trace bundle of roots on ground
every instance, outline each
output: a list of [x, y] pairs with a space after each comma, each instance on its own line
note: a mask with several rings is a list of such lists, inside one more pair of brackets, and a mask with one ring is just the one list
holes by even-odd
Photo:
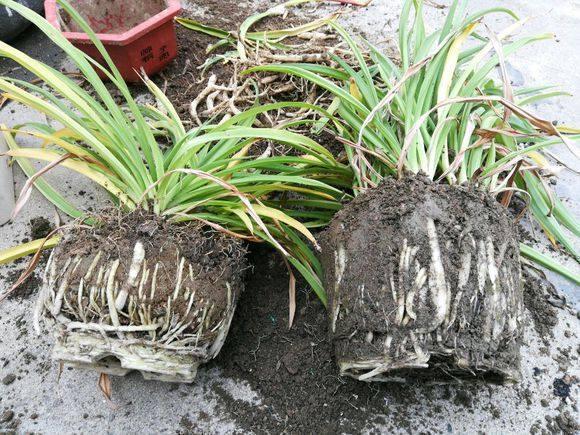
[[244, 245], [237, 239], [197, 224], [176, 225], [140, 210], [126, 215], [114, 210], [98, 215], [99, 224], [95, 227], [72, 227], [64, 236], [63, 242], [52, 252], [46, 268], [43, 285], [35, 313], [35, 320], [44, 319], [57, 337], [52, 357], [73, 366], [91, 368], [108, 374], [123, 375], [133, 370], [139, 370], [146, 379], [186, 382], [194, 381], [198, 365], [216, 356], [224, 343], [243, 284], [243, 272], [246, 267]]
[[[328, 107], [333, 97], [309, 81], [301, 78], [280, 73], [266, 73], [248, 76], [242, 73], [246, 70], [256, 66], [268, 64], [299, 63], [310, 63], [338, 67], [337, 63], [332, 58], [333, 54], [342, 55], [348, 63], [352, 63], [349, 59], [344, 43], [337, 43], [333, 34], [318, 32], [313, 34], [302, 35], [303, 38], [308, 37], [307, 42], [293, 46], [292, 50], [286, 50], [262, 48], [258, 49], [248, 49], [246, 58], [241, 58], [237, 55], [224, 58], [207, 68], [207, 77], [203, 74], [201, 79], [206, 81], [206, 85], [191, 103], [189, 110], [192, 120], [198, 125], [202, 125], [205, 120], [214, 118], [222, 122], [257, 104], [265, 104], [286, 101], [296, 101]], [[273, 112], [263, 114], [254, 122], [257, 127], [279, 126], [291, 122], [295, 122], [313, 117], [317, 112], [303, 108], [282, 108]], [[222, 82], [212, 71], [216, 64], [231, 69], [231, 74]], [[331, 41], [326, 45], [327, 38]]]
[[322, 260], [325, 271], [325, 285], [328, 292], [330, 329], [341, 374], [368, 381], [377, 380], [404, 381], [409, 375], [439, 381], [479, 377], [501, 382], [519, 379], [519, 355], [523, 302], [517, 230], [506, 209], [485, 193], [476, 189], [434, 183], [426, 179], [413, 176], [399, 180], [386, 179], [376, 188], [361, 195], [339, 212], [322, 237]]

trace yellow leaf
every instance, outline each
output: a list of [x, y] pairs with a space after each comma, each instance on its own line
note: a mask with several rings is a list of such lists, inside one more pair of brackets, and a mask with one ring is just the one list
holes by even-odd
[[323, 198], [329, 200], [333, 200], [335, 199], [332, 195], [322, 192], [302, 187], [288, 185], [284, 185], [280, 183], [275, 183], [270, 185], [264, 185], [263, 187], [271, 188], [271, 190], [282, 191], [290, 191], [304, 193], [309, 194]]
[[356, 83], [355, 79], [351, 77], [350, 80], [349, 84], [349, 88], [350, 94], [360, 102], [363, 102], [363, 97]]
[[[37, 132], [28, 131], [24, 130], [12, 129], [5, 128], [4, 126], [0, 126], [0, 130], [12, 133], [18, 134], [22, 134], [34, 137], [43, 140], [42, 147], [53, 144], [58, 146], [70, 153], [76, 155], [80, 157], [84, 157], [92, 160], [93, 158], [90, 153], [81, 147], [70, 143], [64, 140], [60, 139], [61, 135], [50, 135]], [[72, 135], [68, 135], [66, 136], [72, 137]]]
[[0, 251], [0, 265], [9, 263], [21, 258], [35, 253], [39, 250], [41, 245], [43, 250], [50, 249], [56, 246], [60, 241], [60, 236], [49, 238], [42, 247], [42, 244], [45, 239], [34, 240], [34, 241], [19, 245]]
[[295, 219], [291, 217], [279, 210], [264, 206], [260, 205], [254, 205], [254, 209], [257, 214], [263, 216], [283, 222], [290, 226], [301, 233], [311, 241], [315, 246], [318, 246], [316, 240], [309, 230], [301, 223]]
[[561, 132], [559, 133], [570, 134], [580, 134], [580, 129], [574, 127], [570, 127], [565, 125], [559, 125], [558, 127], [557, 125], [557, 130]]
[[454, 40], [450, 46], [444, 66], [438, 90], [438, 103], [444, 101], [448, 97], [454, 72], [456, 68], [461, 48], [466, 39], [474, 30], [478, 23], [476, 22], [466, 27]]
[[[109, 178], [101, 173], [92, 168], [89, 164], [83, 161], [74, 159], [68, 159], [61, 163], [62, 166], [84, 175], [103, 187], [116, 197], [118, 198], [121, 203], [130, 207], [134, 207], [133, 203], [125, 193], [113, 184]], [[20, 148], [10, 150], [5, 154], [14, 157], [18, 157], [53, 162], [61, 158], [62, 154], [49, 150], [34, 148]]]
[[528, 154], [530, 158], [536, 162], [541, 168], [545, 168], [550, 166], [550, 165], [547, 159], [541, 154], [535, 151], [533, 151]]
[[251, 220], [243, 210], [237, 209], [231, 209], [231, 212], [237, 215], [244, 223], [252, 235], [254, 232], [253, 225]]

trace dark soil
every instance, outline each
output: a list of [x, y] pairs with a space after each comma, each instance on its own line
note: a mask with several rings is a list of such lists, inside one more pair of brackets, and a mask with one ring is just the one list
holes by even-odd
[[[253, 431], [259, 433], [358, 433], [376, 423], [389, 424], [394, 428], [412, 433], [419, 429], [413, 427], [414, 422], [409, 420], [407, 407], [439, 399], [448, 400], [467, 408], [477, 407], [477, 395], [488, 388], [482, 380], [446, 388], [446, 392], [441, 398], [441, 385], [427, 385], [420, 379], [407, 379], [407, 383], [367, 383], [340, 376], [328, 335], [327, 311], [303, 282], [298, 283], [296, 319], [292, 330], [287, 328], [288, 304], [285, 289], [288, 283], [286, 269], [279, 255], [272, 253], [267, 247], [253, 245], [248, 261], [256, 266], [246, 281], [246, 290], [242, 295], [226, 342], [220, 354], [209, 366], [220, 368], [227, 377], [247, 382], [263, 399], [262, 405], [254, 406], [242, 401], [235, 401], [228, 393], [221, 394], [225, 411], [234, 416], [243, 431]], [[527, 279], [524, 283], [528, 295], [526, 306], [531, 310], [537, 310], [555, 316], [542, 291], [534, 288], [539, 282]], [[550, 324], [535, 324], [541, 337], [549, 339], [552, 329]], [[554, 386], [554, 391], [564, 395], [567, 390], [559, 379]], [[494, 408], [491, 413], [498, 419], [501, 415], [501, 408]], [[426, 405], [431, 407], [434, 417], [438, 412], [438, 406]], [[387, 422], [377, 415], [387, 415]]]
[[[38, 292], [42, 284], [41, 272], [42, 264], [40, 264], [34, 273], [29, 276], [23, 283], [8, 296], [8, 299], [16, 298], [17, 299], [25, 299], [34, 295]], [[8, 285], [12, 286], [12, 284], [18, 280], [22, 273], [22, 270], [18, 269], [7, 273], [7, 281]]]
[[[81, 227], [76, 226], [65, 232], [63, 242], [55, 248], [54, 259], [61, 265], [65, 264], [66, 260], [78, 256], [83, 259], [71, 277], [69, 287], [71, 294], [70, 298], [74, 300], [81, 279], [85, 274], [99, 250], [102, 254], [96, 268], [119, 259], [120, 263], [116, 277], [122, 277], [128, 273], [136, 241], [142, 241], [145, 251], [145, 259], [151, 270], [157, 262], [160, 266], [157, 278], [157, 290], [153, 299], [146, 298], [146, 304], [150, 304], [156, 317], [164, 314], [167, 307], [167, 300], [172, 295], [177, 284], [178, 269], [182, 256], [186, 260], [181, 284], [182, 288], [195, 289], [195, 301], [191, 312], [210, 301], [214, 307], [206, 322], [211, 325], [221, 319], [221, 313], [228, 307], [227, 282], [234, 293], [234, 298], [243, 288], [243, 272], [246, 268], [245, 257], [245, 247], [239, 240], [197, 223], [178, 225], [172, 224], [156, 216], [139, 210], [130, 214], [126, 214], [114, 209], [101, 211], [98, 216], [94, 216], [100, 223], [93, 228]], [[173, 308], [181, 317], [187, 309], [188, 301], [180, 297]], [[154, 273], [151, 273], [144, 284], [144, 289], [150, 289]], [[84, 284], [88, 287], [96, 278], [95, 272], [91, 280]], [[129, 294], [135, 293], [138, 289], [132, 288]], [[127, 278], [118, 278], [122, 284]], [[103, 319], [88, 319], [96, 322]]]
[[[189, 127], [196, 126], [190, 114], [190, 104], [207, 85], [208, 79], [211, 75], [216, 75], [216, 85], [228, 85], [235, 71], [232, 62], [217, 61], [203, 71], [199, 67], [210, 58], [235, 49], [231, 46], [220, 48], [210, 53], [206, 53], [207, 47], [216, 43], [219, 39], [186, 28], [177, 23], [175, 23], [179, 50], [177, 58], [161, 73], [153, 79], [164, 91], [175, 107], [183, 122]], [[261, 5], [250, 2], [242, 4], [232, 0], [208, 0], [203, 3], [205, 13], [182, 12], [181, 16], [199, 21], [205, 24], [235, 33], [239, 31], [239, 26], [249, 17], [279, 3], [275, 1]], [[261, 20], [252, 26], [251, 30], [267, 30], [293, 27], [308, 22], [309, 18], [300, 17], [291, 12], [287, 17], [273, 16]], [[262, 98], [260, 102], [307, 101], [309, 97], [307, 89], [293, 89], [269, 97], [266, 101]], [[323, 144], [337, 155], [343, 150], [343, 146], [331, 135], [325, 133], [314, 138], [306, 128], [302, 133]], [[298, 151], [281, 144], [275, 144], [272, 155], [292, 155]], [[261, 140], [249, 150], [249, 155], [261, 155], [269, 144]], [[204, 98], [198, 106], [198, 114], [202, 121], [210, 121], [201, 114], [206, 107]], [[237, 103], [239, 110], [247, 109], [255, 103], [250, 101]], [[276, 83], [287, 84], [291, 77], [282, 76]], [[270, 120], [263, 116], [259, 118], [265, 125], [269, 125]], [[289, 38], [284, 43], [295, 44], [300, 41]], [[248, 62], [237, 68], [244, 69], [253, 66]], [[316, 52], [318, 42], [314, 42], [311, 49]], [[243, 80], [239, 78], [239, 85]], [[318, 96], [322, 92], [318, 90]]]
[[556, 293], [554, 286], [534, 270], [530, 268], [525, 267], [522, 269], [525, 288], [524, 293], [524, 303], [532, 318], [536, 330], [547, 345], [553, 337], [553, 329], [556, 325], [558, 321], [557, 310], [548, 302], [552, 296]]
[[[327, 310], [302, 282], [298, 286], [296, 319], [292, 329], [288, 329], [288, 301], [283, 290], [288, 286], [288, 277], [283, 263], [278, 255], [274, 256], [264, 246], [253, 246], [249, 261], [257, 266], [246, 282], [247, 291], [241, 296], [228, 338], [221, 352], [211, 365], [219, 367], [227, 377], [245, 381], [263, 397], [263, 406], [252, 406], [245, 402], [233, 400], [227, 393], [223, 393], [224, 409], [235, 417], [242, 430], [260, 433], [360, 433], [362, 429], [375, 423], [385, 423], [377, 415], [392, 414], [394, 425], [411, 430], [409, 419], [398, 415], [398, 411], [418, 400], [418, 394], [430, 393], [430, 388], [420, 384], [369, 384], [338, 376], [338, 370], [333, 359], [332, 347], [327, 338]], [[393, 398], [385, 407], [385, 393]]]
[[[409, 177], [402, 180], [385, 179], [380, 186], [358, 197], [337, 214], [321, 238], [322, 260], [326, 272], [325, 287], [330, 290], [330, 320], [337, 318], [334, 335], [337, 357], [347, 373], [358, 375], [378, 367], [400, 376], [408, 374], [396, 370], [427, 366], [443, 376], [447, 373], [457, 376], [492, 373], [508, 379], [518, 379], [522, 312], [523, 305], [517, 233], [510, 216], [493, 198], [480, 191], [433, 183], [420, 177]], [[434, 255], [429, 233], [428, 218], [432, 223], [441, 257]], [[497, 273], [492, 284], [487, 266], [490, 248]], [[469, 275], [462, 286], [459, 278], [465, 257]], [[428, 277], [417, 289], [415, 283], [421, 267]], [[346, 259], [344, 273], [338, 272], [342, 248]], [[442, 285], [437, 286], [436, 267], [441, 270]], [[405, 251], [409, 270], [401, 268]], [[365, 365], [350, 369], [346, 364], [352, 362]], [[340, 286], [335, 282], [342, 275]]]
[[42, 217], [39, 217], [31, 219], [30, 224], [30, 236], [31, 240], [46, 238], [50, 234], [53, 229], [52, 225], [46, 218]]

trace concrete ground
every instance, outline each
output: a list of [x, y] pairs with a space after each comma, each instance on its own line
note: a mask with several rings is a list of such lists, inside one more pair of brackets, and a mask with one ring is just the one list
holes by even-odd
[[[184, 417], [203, 432], [232, 433], [238, 429], [233, 411], [225, 407], [217, 388], [238, 399], [259, 407], [263, 400], [247, 383], [224, 377], [218, 369], [202, 369], [194, 385], [175, 385], [145, 381], [135, 374], [113, 380], [115, 405], [108, 404], [96, 387], [97, 376], [93, 373], [66, 369], [60, 374], [58, 366], [49, 359], [51, 340], [48, 336], [37, 337], [32, 330], [30, 316], [34, 297], [4, 301], [0, 306], [0, 431], [15, 426], [17, 432], [64, 433], [152, 433], [186, 431], [180, 424]], [[518, 386], [490, 386], [475, 397], [471, 409], [450, 401], [441, 394], [428, 402], [419, 402], [404, 411], [414, 428], [423, 432], [492, 433], [527, 433], [534, 429], [560, 433], [558, 422], [563, 418], [577, 419], [578, 388], [576, 383], [567, 399], [555, 396], [553, 382], [565, 376], [580, 376], [577, 360], [580, 347], [578, 314], [573, 309], [561, 309], [551, 345], [545, 346], [531, 326], [526, 330], [522, 362], [523, 381]], [[555, 32], [556, 39], [522, 51], [510, 61], [510, 72], [515, 85], [532, 85], [538, 83], [558, 84], [576, 95], [580, 94], [580, 31], [580, 4], [579, 0], [537, 1], [511, 0], [508, 5], [522, 16], [534, 17], [523, 33]], [[391, 37], [396, 29], [400, 5], [398, 0], [375, 0], [370, 6], [345, 19], [352, 28], [363, 30], [366, 37], [378, 41]], [[26, 208], [15, 221], [0, 227], [0, 250], [13, 245], [28, 237], [30, 219], [39, 215], [55, 221], [54, 209], [35, 192]], [[58, 169], [48, 176], [79, 206], [87, 208], [103, 197], [90, 184]], [[533, 110], [540, 115], [567, 124], [580, 126], [580, 99], [573, 97], [538, 105]], [[564, 169], [556, 189], [576, 215], [580, 216], [579, 177]], [[15, 44], [23, 50], [36, 53], [57, 64], [61, 59], [37, 33], [30, 31]], [[16, 124], [24, 120], [44, 121], [42, 117], [13, 105], [9, 105], [0, 111], [0, 123]], [[556, 286], [578, 308], [580, 288], [549, 273]], [[0, 268], [0, 291], [7, 290], [10, 273], [23, 268], [21, 264]], [[430, 26], [436, 26], [444, 17], [446, 10], [427, 7]], [[507, 3], [499, 0], [471, 0], [469, 10]], [[385, 418], [385, 426], [360, 428], [368, 432], [401, 432]], [[554, 151], [578, 171], [580, 162], [572, 160], [560, 146]], [[15, 168], [15, 190], [19, 191], [25, 182], [22, 173]], [[493, 29], [500, 30], [503, 21], [494, 17], [485, 22]], [[435, 417], [428, 407], [440, 406], [441, 412]], [[568, 259], [568, 266], [579, 272], [578, 264]], [[7, 63], [0, 63], [0, 76], [6, 73]], [[385, 408], [390, 407], [389, 398], [385, 396]], [[565, 257], [558, 255], [559, 261], [566, 261]], [[499, 416], [493, 411], [502, 408]], [[191, 1], [189, 8], [197, 7]]]

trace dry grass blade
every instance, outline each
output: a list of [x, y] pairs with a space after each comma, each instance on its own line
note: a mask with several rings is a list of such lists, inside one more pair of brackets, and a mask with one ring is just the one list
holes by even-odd
[[386, 156], [378, 151], [368, 149], [359, 144], [357, 144], [344, 138], [337, 136], [336, 139], [340, 142], [351, 147], [361, 151], [369, 154], [375, 157], [390, 168], [395, 170], [395, 166], [388, 160], [387, 160]]
[[251, 242], [259, 243], [263, 241], [256, 237], [242, 234], [235, 232], [224, 227], [218, 224], [196, 216], [191, 216], [184, 213], [180, 213], [175, 216], [178, 217], [180, 216], [189, 219], [193, 219], [203, 223], [218, 231], [231, 236], [234, 237]]
[[517, 175], [522, 164], [522, 161], [519, 161], [514, 168], [507, 180], [505, 192], [500, 202], [503, 206], [508, 207], [511, 202], [514, 192], [512, 188], [516, 175]]
[[28, 178], [24, 186], [14, 207], [14, 209], [11, 215], [11, 219], [14, 219], [19, 213], [26, 203], [30, 197], [35, 181], [41, 176], [46, 173], [53, 168], [59, 165], [66, 160], [75, 156], [71, 155], [73, 154], [67, 153], [58, 159], [44, 167], [31, 177]]
[[467, 148], [461, 149], [449, 167], [438, 177], [436, 181], [439, 182], [452, 173], [460, 166], [463, 161], [466, 154], [470, 151], [479, 147], [484, 147], [491, 139], [487, 137], [482, 137]]
[[296, 308], [296, 279], [291, 267], [291, 266], [287, 260], [283, 255], [282, 258], [288, 270], [289, 274], [289, 312], [288, 325], [288, 329], [292, 328], [295, 316]]
[[[504, 94], [504, 98], [509, 101], [513, 103], [514, 101], [513, 89], [512, 88], [507, 71], [503, 50], [500, 42], [498, 38], [491, 30], [486, 24], [486, 27], [489, 37], [498, 56], [503, 85]], [[505, 123], [510, 118], [511, 112], [509, 108], [506, 108], [503, 119]]]
[[445, 106], [454, 104], [488, 102], [498, 102], [521, 118], [528, 121], [539, 130], [549, 135], [557, 136], [570, 150], [575, 155], [580, 157], [573, 144], [559, 132], [552, 122], [540, 118], [500, 96], [479, 96], [475, 97], [455, 97], [444, 100], [436, 104], [420, 117], [410, 130], [403, 145], [397, 166], [397, 171], [400, 178], [403, 174], [403, 169], [406, 163], [407, 153], [416, 135], [421, 127], [432, 113]]

